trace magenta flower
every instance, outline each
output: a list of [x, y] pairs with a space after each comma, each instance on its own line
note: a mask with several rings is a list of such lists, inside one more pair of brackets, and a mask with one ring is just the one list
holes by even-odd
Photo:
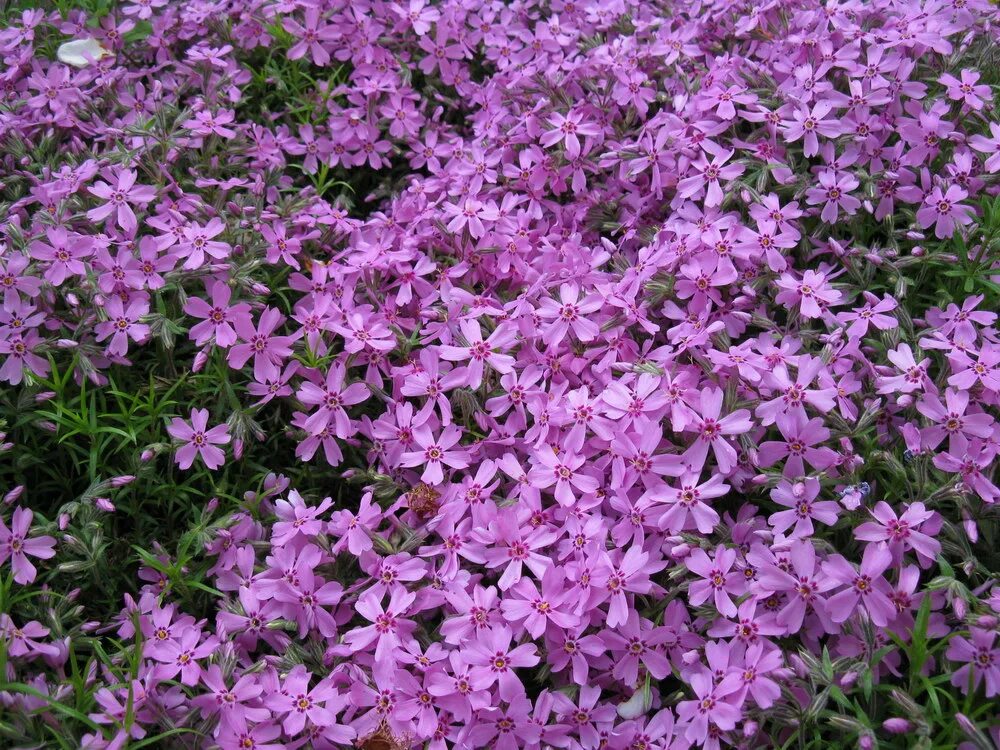
[[945, 239], [953, 234], [957, 225], [967, 225], [973, 222], [972, 208], [959, 202], [968, 197], [968, 193], [957, 185], [950, 185], [944, 194], [939, 186], [935, 186], [931, 192], [924, 199], [923, 204], [916, 214], [917, 221], [922, 228], [935, 227], [935, 236], [939, 239]]
[[727, 674], [718, 684], [714, 684], [711, 674], [706, 670], [697, 670], [688, 675], [688, 683], [697, 697], [696, 700], [682, 701], [677, 705], [678, 717], [687, 723], [684, 737], [691, 742], [704, 743], [709, 737], [710, 725], [724, 731], [733, 730], [741, 716], [740, 709], [730, 701], [735, 700], [735, 695], [742, 687], [740, 676], [736, 674]]
[[499, 325], [484, 341], [480, 324], [474, 320], [462, 320], [459, 326], [466, 342], [464, 346], [441, 345], [438, 350], [442, 359], [455, 362], [470, 361], [465, 370], [465, 383], [469, 388], [476, 389], [481, 385], [486, 364], [501, 374], [512, 373], [515, 360], [512, 356], [499, 353], [495, 350], [509, 347], [515, 337], [512, 331], [504, 325]]
[[981, 75], [976, 71], [966, 68], [960, 72], [961, 80], [948, 73], [943, 73], [938, 81], [946, 87], [948, 97], [953, 100], [958, 101], [975, 110], [981, 110], [985, 102], [992, 101], [992, 91], [989, 85], [976, 85]]
[[925, 565], [935, 560], [941, 549], [941, 543], [931, 535], [919, 529], [926, 523], [928, 531], [932, 528], [937, 532], [940, 522], [934, 523], [937, 515], [934, 511], [927, 509], [923, 503], [917, 502], [908, 505], [902, 514], [898, 515], [886, 502], [880, 500], [870, 512], [875, 521], [861, 524], [854, 529], [855, 538], [868, 542], [885, 542], [892, 553], [897, 565], [901, 559], [904, 550], [914, 550]]
[[964, 663], [951, 675], [951, 684], [959, 688], [963, 693], [968, 692], [970, 685], [976, 690], [981, 682], [985, 682], [985, 696], [990, 699], [1000, 694], [1000, 649], [994, 646], [997, 634], [996, 630], [989, 630], [973, 627], [970, 631], [970, 639], [956, 634], [950, 641], [946, 656], [950, 661]]
[[420, 449], [403, 453], [400, 458], [400, 465], [404, 467], [424, 466], [420, 481], [435, 485], [440, 484], [444, 478], [443, 465], [457, 470], [469, 466], [469, 453], [460, 447], [453, 449], [462, 437], [462, 430], [454, 425], [449, 425], [442, 430], [439, 436], [435, 438], [430, 428], [424, 425], [414, 431], [413, 437]]
[[896, 616], [896, 609], [889, 596], [891, 588], [882, 575], [892, 563], [892, 555], [886, 545], [870, 543], [865, 548], [859, 571], [841, 555], [833, 555], [822, 564], [822, 572], [833, 581], [846, 586], [843, 590], [827, 599], [826, 608], [832, 622], [842, 623], [853, 615], [859, 604], [877, 627], [885, 627]]
[[776, 622], [787, 629], [789, 633], [799, 632], [806, 614], [816, 613], [825, 620], [827, 616], [826, 600], [820, 595], [837, 586], [837, 582], [825, 575], [819, 575], [816, 552], [812, 542], [808, 540], [801, 540], [790, 543], [787, 563], [781, 565], [773, 563], [757, 564], [757, 585], [764, 594], [780, 593], [785, 595], [784, 605], [777, 613]]
[[784, 479], [770, 492], [770, 497], [777, 504], [791, 509], [777, 512], [767, 518], [775, 534], [782, 534], [794, 524], [793, 537], [811, 536], [814, 532], [813, 521], [818, 521], [826, 525], [832, 525], [836, 523], [839, 513], [839, 504], [833, 501], [816, 501], [821, 489], [819, 480], [811, 476], [793, 484]]
[[566, 115], [556, 112], [547, 120], [552, 129], [545, 132], [539, 140], [542, 146], [550, 147], [560, 143], [564, 144], [567, 158], [571, 160], [577, 158], [581, 152], [580, 136], [589, 137], [598, 136], [601, 132], [601, 128], [596, 124], [584, 122], [582, 113], [570, 111]]
[[[279, 715], [283, 716], [282, 726], [290, 736], [300, 733], [308, 720], [314, 725], [322, 727], [334, 723], [335, 711], [347, 703], [347, 696], [341, 696], [329, 679], [322, 680], [310, 689], [309, 683], [312, 676], [303, 665], [298, 664], [291, 669], [283, 682], [280, 690], [268, 694], [264, 700], [265, 705]], [[335, 704], [333, 711], [328, 705], [331, 701]]]
[[292, 352], [291, 344], [298, 338], [298, 333], [288, 336], [274, 335], [275, 330], [284, 322], [285, 318], [277, 309], [266, 307], [261, 314], [256, 328], [249, 315], [237, 315], [235, 321], [235, 329], [241, 343], [232, 346], [226, 356], [230, 367], [241, 369], [252, 356], [254, 360], [253, 369], [255, 378], [260, 382], [275, 379], [280, 375], [280, 369], [285, 359], [291, 356]]
[[736, 464], [737, 452], [725, 436], [745, 434], [753, 427], [749, 410], [740, 409], [720, 419], [724, 395], [722, 390], [717, 388], [705, 388], [700, 395], [700, 412], [694, 415], [693, 422], [689, 427], [698, 433], [697, 439], [684, 454], [684, 461], [695, 471], [700, 471], [705, 463], [710, 446], [718, 464], [719, 471], [724, 475], [729, 474]]
[[859, 186], [859, 180], [849, 173], [838, 175], [835, 171], [827, 169], [820, 172], [818, 178], [819, 186], [810, 188], [805, 192], [808, 205], [822, 205], [821, 218], [826, 222], [831, 224], [837, 221], [841, 209], [848, 215], [853, 215], [861, 205], [861, 201], [848, 193]]
[[842, 126], [837, 120], [826, 119], [833, 108], [833, 102], [826, 100], [817, 101], [811, 108], [803, 106], [796, 109], [792, 114], [792, 120], [781, 120], [782, 132], [786, 141], [790, 143], [802, 139], [804, 143], [803, 153], [808, 157], [819, 153], [819, 147], [818, 134], [830, 138], [835, 138], [841, 134]]
[[501, 625], [485, 631], [477, 640], [467, 645], [463, 652], [468, 663], [472, 666], [471, 675], [475, 690], [486, 689], [499, 682], [499, 697], [508, 702], [525, 695], [524, 686], [513, 670], [517, 668], [536, 666], [540, 661], [535, 644], [521, 644], [511, 649], [512, 632], [507, 626]]
[[652, 489], [645, 494], [651, 502], [666, 503], [667, 507], [659, 516], [659, 527], [672, 533], [689, 530], [692, 525], [702, 534], [710, 534], [720, 520], [718, 513], [704, 501], [724, 496], [730, 488], [718, 474], [712, 474], [706, 482], [699, 484], [700, 473], [686, 472], [678, 480], [679, 488]]
[[57, 287], [72, 276], [80, 276], [86, 273], [85, 259], [93, 255], [96, 244], [93, 237], [72, 232], [63, 227], [51, 227], [46, 230], [47, 243], [37, 239], [31, 243], [29, 250], [32, 258], [48, 263], [44, 276], [45, 280]]
[[33, 513], [30, 509], [19, 506], [14, 512], [9, 529], [0, 517], [0, 565], [10, 559], [15, 582], [25, 586], [35, 580], [37, 573], [35, 566], [29, 561], [28, 556], [44, 559], [51, 559], [55, 554], [54, 548], [56, 541], [52, 536], [29, 537], [28, 535], [33, 517]]
[[660, 650], [662, 646], [675, 640], [676, 634], [671, 627], [656, 626], [648, 620], [640, 618], [638, 613], [633, 608], [625, 623], [619, 624], [615, 630], [605, 630], [600, 633], [600, 638], [610, 650], [617, 654], [613, 671], [613, 675], [628, 685], [634, 685], [637, 680], [640, 662], [655, 679], [664, 679], [671, 671], [669, 658]]
[[330, 61], [330, 55], [324, 44], [341, 40], [343, 33], [338, 26], [327, 23], [320, 18], [320, 9], [315, 7], [307, 7], [304, 12], [304, 25], [290, 18], [285, 18], [283, 22], [283, 28], [297, 39], [296, 43], [288, 50], [287, 55], [290, 60], [302, 58], [308, 51], [315, 65], [324, 66]]
[[173, 638], [156, 643], [151, 652], [152, 658], [159, 662], [154, 671], [156, 678], [162, 680], [169, 680], [180, 674], [180, 681], [185, 685], [193, 686], [199, 682], [202, 674], [202, 668], [199, 660], [207, 658], [215, 652], [219, 644], [215, 635], [203, 639], [203, 633], [196, 627], [190, 626], [184, 628]]
[[713, 146], [709, 140], [701, 145], [713, 158], [711, 162], [706, 159], [704, 153], [700, 154], [692, 164], [698, 174], [682, 179], [677, 183], [678, 197], [687, 198], [699, 194], [702, 189], [706, 189], [704, 204], [707, 208], [721, 205], [724, 195], [721, 185], [722, 180], [730, 181], [740, 176], [746, 168], [740, 163], [725, 165], [735, 152], [731, 150], [726, 150]]
[[735, 617], [738, 609], [730, 596], [742, 594], [745, 590], [745, 584], [732, 568], [736, 560], [736, 551], [719, 545], [715, 552], [714, 559], [710, 558], [701, 548], [694, 549], [684, 562], [687, 569], [704, 580], [694, 581], [689, 588], [689, 601], [693, 606], [697, 606], [711, 599], [717, 610], [726, 617]]
[[819, 272], [808, 270], [802, 276], [801, 280], [796, 279], [791, 273], [784, 273], [775, 283], [782, 290], [776, 297], [776, 301], [792, 306], [798, 305], [803, 316], [807, 318], [816, 318], [821, 316], [826, 308], [840, 301], [842, 294], [831, 287], [825, 274]]
[[514, 624], [523, 623], [524, 627], [533, 638], [541, 637], [550, 623], [556, 628], [568, 629], [574, 627], [579, 620], [578, 616], [570, 610], [575, 608], [576, 601], [571, 601], [572, 591], [565, 587], [565, 574], [555, 565], [546, 568], [541, 580], [541, 592], [530, 578], [522, 578], [510, 588], [501, 604], [501, 608], [507, 622]]
[[21, 300], [19, 292], [24, 294], [30, 299], [37, 297], [42, 289], [42, 279], [34, 276], [29, 273], [30, 260], [25, 254], [6, 252], [0, 255], [0, 288], [3, 292], [3, 307], [12, 308], [17, 307]]
[[305, 428], [311, 432], [323, 429], [332, 423], [334, 434], [341, 438], [346, 438], [353, 434], [349, 417], [345, 408], [365, 401], [371, 395], [368, 387], [363, 383], [345, 384], [346, 370], [341, 362], [335, 360], [327, 374], [323, 387], [305, 380], [296, 395], [303, 404], [320, 407], [305, 421]]
[[118, 295], [108, 298], [105, 308], [109, 320], [99, 323], [95, 328], [97, 342], [111, 338], [106, 350], [109, 355], [123, 357], [127, 354], [129, 339], [137, 343], [143, 343], [148, 339], [150, 332], [149, 326], [138, 321], [149, 312], [149, 303], [145, 297], [137, 297], [128, 303], [127, 308]]
[[233, 325], [240, 317], [249, 317], [251, 306], [247, 303], [238, 303], [230, 305], [232, 290], [228, 284], [216, 281], [210, 286], [211, 305], [200, 297], [190, 297], [184, 306], [184, 313], [204, 320], [191, 328], [190, 335], [198, 346], [203, 346], [214, 338], [215, 343], [221, 348], [227, 348], [237, 342], [237, 336]]
[[600, 331], [600, 327], [586, 316], [602, 308], [601, 296], [594, 294], [585, 295], [581, 300], [579, 286], [568, 283], [560, 285], [560, 302], [548, 297], [541, 299], [541, 306], [538, 313], [541, 318], [552, 321], [544, 330], [542, 339], [549, 347], [555, 347], [564, 339], [567, 332], [571, 329], [580, 341], [589, 342], [596, 338]]
[[102, 205], [87, 212], [87, 217], [93, 221], [99, 221], [113, 215], [118, 225], [130, 235], [134, 234], [138, 225], [137, 219], [131, 205], [145, 205], [154, 200], [157, 192], [154, 187], [135, 184], [138, 176], [134, 170], [122, 169], [117, 172], [115, 186], [101, 180], [88, 189], [91, 194], [107, 201]]
[[794, 478], [805, 476], [805, 462], [818, 471], [826, 470], [837, 461], [838, 455], [835, 451], [822, 444], [830, 438], [831, 432], [824, 426], [821, 418], [808, 419], [801, 409], [792, 409], [777, 413], [775, 420], [784, 440], [779, 441], [769, 441], [761, 443], [758, 452], [758, 463], [760, 467], [766, 468], [784, 459], [783, 475]]
[[408, 611], [417, 596], [399, 586], [391, 591], [389, 604], [384, 609], [381, 602], [382, 595], [369, 594], [360, 598], [354, 609], [372, 624], [351, 630], [344, 635], [344, 641], [356, 652], [367, 649], [373, 641], [376, 645], [374, 656], [377, 662], [391, 662], [395, 650], [402, 645], [404, 638], [409, 639], [416, 625], [413, 621], [401, 617]]
[[929, 449], [936, 449], [945, 438], [949, 437], [949, 447], [953, 446], [960, 435], [967, 439], [980, 438], [988, 438], [993, 434], [995, 422], [992, 416], [987, 413], [967, 413], [970, 397], [968, 391], [958, 391], [949, 387], [945, 392], [945, 405], [938, 396], [930, 393], [923, 394], [917, 404], [917, 410], [936, 424], [921, 430], [921, 443]]
[[207, 409], [192, 409], [190, 423], [175, 417], [168, 427], [168, 432], [172, 438], [186, 443], [175, 452], [175, 460], [182, 470], [190, 469], [197, 455], [201, 457], [207, 467], [212, 470], [218, 469], [225, 461], [225, 454], [217, 445], [228, 444], [231, 440], [227, 425], [223, 424], [207, 429], [209, 414]]

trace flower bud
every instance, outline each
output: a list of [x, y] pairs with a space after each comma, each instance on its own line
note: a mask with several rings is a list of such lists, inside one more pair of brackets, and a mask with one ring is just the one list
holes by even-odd
[[110, 480], [111, 487], [115, 488], [119, 488], [125, 486], [129, 484], [135, 480], [135, 475], [123, 475], [121, 476], [115, 477]]
[[68, 513], [61, 513], [58, 517], [58, 527], [60, 531], [65, 531], [66, 528], [68, 528], [70, 517]]
[[211, 498], [206, 507], [207, 512], [211, 513], [215, 511], [219, 505], [219, 501], [217, 497]]
[[25, 487], [22, 485], [18, 485], [6, 493], [3, 499], [4, 504], [10, 505], [17, 501], [23, 494]]
[[904, 734], [912, 731], [913, 725], [911, 722], [904, 718], [894, 717], [885, 720], [882, 725], [887, 732], [894, 734]]
[[153, 459], [155, 455], [154, 451], [147, 448], [140, 455], [140, 460], [142, 463], [146, 463]]
[[192, 372], [200, 372], [204, 367], [208, 360], [208, 353], [203, 349], [196, 353], [192, 366]]
[[109, 498], [99, 497], [94, 500], [94, 503], [97, 508], [105, 512], [115, 512], [115, 507]]

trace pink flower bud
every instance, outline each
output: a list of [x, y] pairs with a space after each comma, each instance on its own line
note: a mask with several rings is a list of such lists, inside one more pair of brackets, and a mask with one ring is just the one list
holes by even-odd
[[70, 517], [68, 513], [61, 513], [58, 517], [58, 527], [61, 531], [65, 531], [66, 528], [68, 528]]
[[864, 734], [859, 737], [858, 746], [860, 750], [872, 750], [874, 747], [874, 738], [868, 734]]
[[911, 255], [915, 257], [923, 257], [926, 251], [923, 247], [919, 245], [915, 245], [911, 250]]
[[115, 488], [119, 488], [125, 486], [129, 484], [135, 480], [135, 475], [123, 475], [121, 476], [112, 478], [110, 481], [111, 486]]
[[79, 343], [71, 339], [61, 338], [57, 340], [56, 345], [58, 348], [65, 349], [72, 349], [78, 347]]
[[840, 679], [840, 686], [844, 689], [849, 689], [855, 684], [859, 676], [856, 671], [851, 671], [842, 675]]
[[23, 494], [25, 487], [22, 485], [18, 485], [6, 493], [3, 500], [4, 504], [10, 505], [17, 501]]
[[219, 501], [217, 497], [211, 498], [206, 507], [207, 512], [211, 513], [215, 511], [219, 505]]
[[997, 627], [1000, 622], [1000, 618], [993, 615], [982, 615], [977, 618], [976, 623], [978, 627], [988, 630], [991, 630]]
[[43, 391], [35, 394], [34, 399], [36, 403], [42, 403], [50, 400], [58, 394], [52, 391]]
[[913, 727], [912, 723], [904, 718], [895, 717], [887, 719], [883, 722], [883, 729], [893, 734], [904, 734], [910, 732]]
[[233, 442], [233, 452], [235, 460], [239, 460], [242, 458], [244, 451], [244, 441], [240, 439], [235, 439]]
[[967, 604], [965, 600], [962, 596], [955, 596], [951, 602], [953, 611], [955, 615], [959, 620], [964, 619], [967, 614]]
[[115, 507], [110, 499], [102, 497], [94, 499], [95, 506], [100, 510], [107, 512], [115, 512]]
[[751, 738], [757, 734], [759, 728], [757, 722], [751, 720], [744, 723], [742, 731], [745, 738]]
[[204, 367], [208, 360], [208, 355], [204, 349], [196, 353], [192, 366], [192, 372], [200, 372]]
[[792, 487], [792, 493], [796, 498], [800, 498], [804, 496], [806, 491], [805, 483], [800, 482], [796, 482]]
[[140, 456], [140, 460], [142, 463], [146, 463], [153, 459], [155, 452], [151, 449], [145, 449]]
[[962, 524], [966, 534], [969, 538], [970, 542], [974, 543], [978, 542], [979, 536], [977, 523], [969, 514], [967, 509], [962, 509]]

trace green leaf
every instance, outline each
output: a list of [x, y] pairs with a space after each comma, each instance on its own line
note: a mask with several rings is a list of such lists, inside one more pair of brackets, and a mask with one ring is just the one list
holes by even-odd
[[123, 35], [122, 38], [126, 44], [130, 44], [143, 41], [153, 34], [153, 28], [150, 22], [146, 20], [139, 20], [133, 29]]

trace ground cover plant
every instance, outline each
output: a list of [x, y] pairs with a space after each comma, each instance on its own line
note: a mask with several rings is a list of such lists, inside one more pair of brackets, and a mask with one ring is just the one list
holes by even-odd
[[698, 2], [417, 0], [93, 0], [6, 3], [0, 20], [0, 742], [15, 748], [584, 748], [1000, 748], [1000, 509], [994, 462], [1000, 449], [1000, 131], [996, 10], [984, 0]]

